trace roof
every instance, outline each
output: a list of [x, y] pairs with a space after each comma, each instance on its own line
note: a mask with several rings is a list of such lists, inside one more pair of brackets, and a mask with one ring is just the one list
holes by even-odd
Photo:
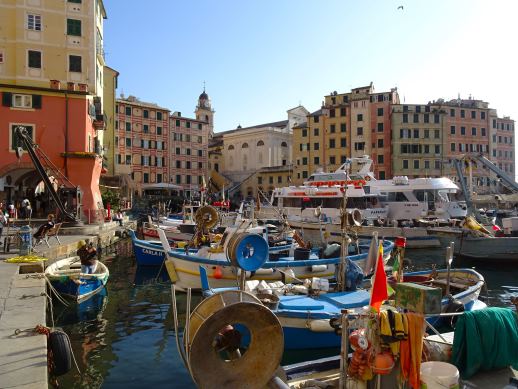
[[322, 115], [322, 109], [320, 109], [310, 114], [312, 116]]
[[293, 128], [307, 128], [307, 122], [303, 122], [299, 124], [293, 126]]
[[157, 109], [165, 111], [170, 112], [170, 109], [158, 106], [156, 103], [150, 103], [141, 101], [135, 98], [135, 100], [134, 101], [128, 100], [129, 96], [128, 98], [117, 98], [115, 102], [120, 103], [131, 105], [144, 107]]
[[228, 134], [240, 131], [259, 128], [270, 127], [280, 128], [287, 127], [288, 123], [288, 120], [284, 120], [280, 121], [261, 124], [247, 127], [237, 128], [235, 129], [222, 132], [219, 132], [218, 135]]

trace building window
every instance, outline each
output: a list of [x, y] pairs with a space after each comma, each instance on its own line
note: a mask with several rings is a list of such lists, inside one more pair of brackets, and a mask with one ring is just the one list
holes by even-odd
[[143, 176], [143, 182], [145, 183], [149, 183], [149, 173], [144, 173]]
[[456, 148], [456, 144], [455, 143], [451, 143], [451, 151], [454, 152]]
[[203, 153], [203, 151], [202, 150], [198, 150], [197, 154], [198, 154], [199, 157], [201, 157]]
[[343, 106], [340, 110], [340, 114], [342, 117], [346, 116], [346, 108], [344, 107]]
[[242, 148], [245, 149], [243, 148], [248, 148], [248, 144], [246, 142], [242, 144]]
[[460, 112], [461, 114], [461, 118], [465, 118], [465, 110], [461, 110]]
[[435, 160], [434, 163], [434, 168], [436, 169], [440, 169], [441, 167], [441, 161], [439, 160]]
[[336, 163], [336, 157], [334, 156], [330, 156], [329, 158], [329, 162], [332, 166], [333, 165]]
[[425, 129], [424, 132], [424, 138], [427, 139], [429, 138], [429, 129]]
[[384, 114], [384, 109], [382, 108], [378, 108], [377, 111], [377, 116], [383, 116]]
[[307, 157], [303, 157], [302, 160], [302, 165], [306, 165], [308, 164], [308, 160]]
[[408, 169], [409, 163], [408, 165], [408, 160], [403, 160], [403, 169]]
[[273, 184], [273, 176], [270, 176], [269, 179], [269, 183], [272, 184]]
[[319, 150], [319, 143], [317, 142], [314, 143], [314, 148], [312, 149], [316, 150]]
[[39, 51], [28, 50], [28, 67], [41, 69], [42, 57], [42, 53]]
[[158, 135], [162, 135], [162, 128], [161, 126], [157, 126], [156, 129], [156, 134]]
[[313, 117], [314, 123], [319, 123], [319, 116], [315, 116]]
[[384, 123], [377, 123], [377, 131], [379, 132], [383, 132], [384, 130]]
[[228, 150], [234, 150], [234, 146], [233, 145], [229, 145], [228, 148]]
[[486, 135], [486, 129], [485, 128], [481, 128], [481, 136], [485, 137]]
[[259, 185], [263, 184], [262, 183], [262, 177], [260, 176], [258, 176], [257, 179]]
[[132, 112], [132, 110], [130, 106], [126, 106], [125, 109], [125, 115], [127, 116], [131, 116]]
[[329, 114], [330, 112], [330, 117], [333, 118], [335, 117], [335, 109], [330, 109]]
[[186, 150], [186, 155], [191, 155], [191, 150], [192, 149], [188, 148]]
[[21, 147], [25, 150], [27, 150], [21, 139], [16, 135], [15, 129], [19, 126], [24, 126], [27, 131], [30, 137], [33, 141], [35, 139], [34, 128], [32, 125], [20, 124], [15, 124], [11, 125], [11, 150], [15, 150], [19, 147]]
[[126, 138], [126, 147], [131, 147], [131, 138]]
[[414, 129], [413, 132], [413, 137], [416, 139], [420, 138], [419, 137], [419, 129]]
[[430, 162], [429, 160], [425, 160], [424, 163], [424, 168], [426, 169], [430, 169]]
[[163, 182], [162, 181], [162, 174], [158, 173], [160, 174], [157, 174], [156, 178], [156, 182], [159, 183]]
[[355, 150], [364, 150], [365, 148], [365, 142], [356, 142], [355, 145]]
[[156, 112], [156, 120], [162, 120], [162, 112]]
[[145, 118], [149, 118], [149, 111], [147, 110], [143, 110], [143, 117]]
[[472, 119], [476, 119], [476, 111], [471, 111], [471, 117]]
[[329, 142], [329, 148], [335, 148], [335, 139], [330, 139]]
[[331, 124], [330, 127], [330, 133], [334, 133], [336, 132], [336, 128], [335, 124]]
[[481, 119], [485, 119], [486, 117], [486, 113], [482, 111], [480, 113]]
[[347, 132], [346, 131], [346, 123], [341, 123], [340, 126], [340, 131], [343, 133]]
[[461, 135], [466, 135], [466, 128], [461, 126]]
[[320, 164], [319, 157], [314, 157], [314, 163], [315, 165], [319, 165]]
[[0, 50], [0, 64], [3, 64], [4, 62], [4, 55], [3, 51]]
[[456, 131], [456, 127], [455, 126], [451, 126], [450, 129], [450, 133], [451, 135], [455, 135]]
[[149, 133], [149, 126], [145, 124], [143, 126], [143, 133]]
[[81, 36], [81, 20], [73, 19], [67, 19], [67, 35], [76, 36]]
[[340, 147], [345, 148], [346, 146], [346, 138], [340, 138]]
[[307, 178], [308, 176], [308, 171], [302, 171], [302, 178]]
[[440, 154], [441, 150], [440, 152], [440, 145], [436, 145], [434, 146], [435, 148], [435, 154]]
[[403, 114], [403, 119], [402, 117], [403, 123], [408, 123], [408, 114]]
[[126, 131], [131, 131], [131, 123], [129, 122], [127, 122], [125, 123]]
[[[12, 106], [16, 108], [32, 108], [33, 106], [32, 97], [34, 96], [30, 95], [15, 94], [13, 95], [12, 96]], [[4, 95], [5, 97], [5, 92]]]
[[82, 72], [82, 57], [80, 56], [73, 55], [69, 55], [69, 71], [72, 72]]
[[440, 139], [440, 130], [434, 130], [434, 138], [436, 139]]
[[424, 114], [424, 123], [429, 123], [429, 114]]
[[357, 130], [357, 135], [359, 136], [363, 135], [363, 129], [362, 127], [358, 127]]
[[419, 116], [417, 113], [413, 115], [413, 121], [414, 123], [418, 123], [419, 121]]
[[131, 165], [132, 163], [132, 159], [131, 155], [126, 155], [125, 159], [126, 165]]
[[379, 171], [379, 178], [380, 180], [384, 180], [386, 178], [385, 173], [385, 171]]
[[477, 134], [476, 128], [474, 127], [472, 127], [472, 136], [476, 136]]
[[384, 146], [384, 140], [382, 139], [378, 139], [377, 142], [377, 147], [379, 148], [383, 148]]
[[413, 164], [414, 169], [419, 169], [420, 167], [420, 162], [419, 160], [415, 160], [414, 159]]
[[314, 133], [314, 136], [319, 136], [319, 128], [314, 128], [314, 132], [313, 130]]
[[307, 137], [307, 129], [303, 129], [302, 132], [302, 137]]
[[72, 3], [81, 4], [82, 0], [68, 0], [69, 3]]
[[450, 109], [450, 117], [455, 117], [455, 109]]
[[27, 16], [27, 28], [28, 30], [41, 31], [41, 15], [29, 14]]
[[440, 122], [439, 119], [440, 118], [438, 114], [434, 114], [434, 123], [438, 124]]
[[384, 164], [384, 156], [382, 155], [378, 155], [377, 158], [378, 164]]
[[191, 161], [186, 161], [186, 169], [191, 169]]
[[357, 121], [363, 121], [363, 114], [357, 114]]

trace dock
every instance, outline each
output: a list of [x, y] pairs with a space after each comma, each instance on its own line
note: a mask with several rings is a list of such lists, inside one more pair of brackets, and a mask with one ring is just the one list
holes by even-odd
[[47, 347], [47, 337], [34, 331], [37, 325], [47, 326], [46, 309], [47, 305], [46, 282], [42, 275], [45, 266], [57, 260], [68, 256], [75, 255], [78, 241], [88, 239], [97, 247], [108, 248], [122, 238], [125, 227], [134, 227], [134, 222], [127, 222], [123, 228], [114, 223], [103, 226], [87, 226], [63, 231], [59, 238], [61, 244], [53, 237], [49, 242], [50, 248], [44, 243], [39, 244], [34, 250], [34, 254], [48, 258], [44, 266], [43, 262], [26, 264], [18, 263], [7, 263], [3, 260], [20, 255], [18, 249], [14, 248], [8, 253], [3, 253], [3, 247], [0, 247], [0, 388], [33, 389], [48, 388]]

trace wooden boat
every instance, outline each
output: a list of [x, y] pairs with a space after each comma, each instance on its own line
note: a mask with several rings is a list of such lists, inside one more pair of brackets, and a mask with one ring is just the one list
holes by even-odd
[[[350, 314], [365, 313], [364, 307], [369, 306], [370, 292], [364, 289], [353, 291], [322, 293], [315, 295], [284, 295], [278, 296], [279, 300], [278, 306], [272, 310], [276, 315], [283, 328], [285, 345], [285, 349], [294, 349], [331, 348], [340, 347], [340, 337], [336, 335], [330, 324], [330, 320], [340, 316], [342, 310], [347, 309]], [[465, 310], [479, 309], [486, 306], [477, 300], [484, 281], [483, 275], [471, 269], [456, 269], [450, 271], [450, 286], [453, 298], [461, 302]], [[415, 281], [432, 286], [446, 288], [446, 270], [428, 270], [404, 274], [404, 281]], [[447, 311], [451, 303], [450, 297], [444, 296], [441, 302], [441, 311]], [[204, 288], [204, 294], [217, 293], [218, 289], [210, 289]], [[436, 316], [426, 319], [433, 324], [439, 320]]]
[[428, 232], [438, 237], [444, 248], [451, 243], [449, 242], [454, 242], [454, 255], [477, 261], [491, 262], [512, 263], [518, 262], [518, 237], [496, 237], [482, 234], [476, 231], [464, 228], [432, 228]]
[[97, 267], [94, 274], [89, 274], [81, 273], [81, 266], [79, 257], [75, 256], [59, 260], [46, 268], [45, 275], [57, 292], [73, 299], [79, 302], [84, 301], [103, 289], [109, 278], [109, 271], [105, 264], [99, 261], [97, 263]]
[[[133, 230], [129, 230], [129, 234], [132, 240], [133, 250], [138, 266], [161, 266], [164, 262], [165, 256], [165, 252], [160, 241], [156, 240], [142, 240], [137, 238], [135, 233]], [[279, 244], [269, 247], [269, 252], [272, 256], [279, 255], [284, 252], [288, 252], [293, 246], [292, 242], [284, 244]], [[195, 254], [199, 251], [196, 249], [192, 249], [188, 251], [191, 254]], [[175, 249], [181, 253], [185, 253], [185, 249]]]
[[[206, 270], [212, 286], [217, 287], [224, 287], [235, 286], [237, 277], [240, 273], [231, 263], [225, 249], [218, 251], [208, 247], [204, 247], [195, 254], [170, 249], [167, 239], [163, 231], [159, 230], [161, 241], [167, 256], [165, 264], [171, 279], [179, 290], [185, 290], [189, 288], [197, 290], [201, 289], [200, 276], [200, 266]], [[259, 270], [246, 272], [246, 280], [279, 281], [286, 278], [286, 274], [293, 278], [301, 280], [314, 277], [325, 278], [331, 278], [335, 276], [335, 269], [341, 261], [339, 257], [323, 259], [313, 252], [307, 260], [296, 260], [294, 256], [289, 256], [277, 258], [272, 257], [263, 264]], [[363, 269], [368, 256], [369, 242], [359, 245], [360, 253], [347, 257]], [[394, 244], [386, 239], [383, 243], [384, 249], [384, 264], [389, 260]], [[256, 239], [255, 243], [261, 244]], [[252, 249], [258, 250], [258, 246]]]

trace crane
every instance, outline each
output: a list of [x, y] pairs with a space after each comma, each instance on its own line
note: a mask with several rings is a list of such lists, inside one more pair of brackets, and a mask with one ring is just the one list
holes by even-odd
[[[64, 219], [75, 224], [80, 224], [81, 222], [78, 217], [69, 211], [63, 203], [50, 178], [41, 161], [42, 160], [46, 163], [53, 172], [56, 178], [59, 177], [69, 189], [74, 189], [79, 192], [78, 188], [71, 183], [66, 176], [63, 175], [47, 156], [32, 139], [27, 130], [24, 126], [17, 126], [15, 129], [15, 135], [20, 139], [26, 150], [31, 160], [43, 182], [46, 188], [62, 214]], [[18, 147], [16, 150], [17, 157], [21, 158], [23, 151], [23, 147]]]

